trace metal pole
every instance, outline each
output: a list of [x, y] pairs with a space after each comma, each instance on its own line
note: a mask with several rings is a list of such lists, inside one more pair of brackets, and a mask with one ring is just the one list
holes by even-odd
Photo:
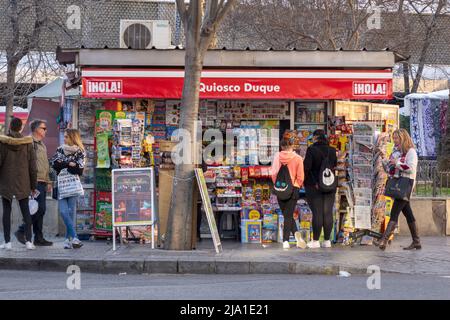
[[152, 246], [152, 250], [153, 249], [155, 248], [154, 243], [154, 236], [155, 216], [155, 183], [154, 172], [154, 168], [151, 168], [151, 197], [152, 217], [151, 215], [152, 223], [151, 227], [152, 229], [152, 233], [151, 231], [152, 238], [151, 242]]
[[433, 189], [432, 193], [433, 197], [436, 197], [437, 195], [437, 181], [438, 175], [436, 171], [436, 169], [434, 166], [432, 169], [433, 182], [432, 180], [433, 185]]
[[114, 225], [113, 227], [113, 251], [117, 250], [116, 249], [116, 234], [115, 230], [116, 232]]

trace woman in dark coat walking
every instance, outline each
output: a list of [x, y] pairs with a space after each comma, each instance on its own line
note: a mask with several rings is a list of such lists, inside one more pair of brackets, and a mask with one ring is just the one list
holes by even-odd
[[308, 243], [308, 248], [313, 249], [320, 248], [319, 239], [323, 228], [324, 234], [324, 241], [322, 245], [325, 248], [331, 248], [331, 243], [330, 239], [333, 225], [333, 206], [335, 201], [336, 189], [330, 192], [322, 192], [319, 187], [320, 174], [322, 163], [327, 158], [330, 165], [334, 168], [337, 166], [336, 148], [330, 147], [324, 130], [316, 130], [313, 134], [313, 138], [314, 144], [308, 148], [306, 154], [304, 162], [305, 178], [304, 184], [306, 193], [307, 201], [312, 211], [313, 217], [313, 241]]
[[11, 240], [10, 242], [12, 201], [14, 197], [18, 200], [25, 225], [26, 249], [33, 250], [35, 248], [31, 241], [32, 235], [32, 221], [29, 209], [28, 201], [29, 195], [35, 192], [37, 184], [37, 170], [35, 153], [33, 147], [33, 140], [31, 136], [25, 137], [21, 134], [23, 124], [21, 120], [17, 118], [13, 118], [10, 125], [8, 136], [0, 136], [0, 196], [2, 197], [3, 211], [3, 220], [4, 236], [5, 242], [0, 248], [4, 249], [11, 250]]

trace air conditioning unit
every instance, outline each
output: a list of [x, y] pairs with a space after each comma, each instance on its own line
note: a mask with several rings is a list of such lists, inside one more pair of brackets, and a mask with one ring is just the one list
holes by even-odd
[[166, 49], [171, 48], [171, 30], [168, 20], [120, 20], [120, 48], [147, 49], [154, 47], [158, 49]]

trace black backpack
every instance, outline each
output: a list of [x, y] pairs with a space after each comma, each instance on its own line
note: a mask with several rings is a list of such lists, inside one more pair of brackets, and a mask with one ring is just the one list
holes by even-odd
[[319, 180], [318, 184], [320, 192], [327, 193], [332, 192], [336, 190], [338, 185], [338, 180], [333, 170], [333, 166], [330, 162], [329, 157], [330, 148], [327, 151], [327, 156], [323, 159], [319, 173]]
[[294, 188], [288, 168], [287, 164], [282, 164], [279, 171], [278, 172], [275, 183], [274, 184], [274, 192], [278, 199], [281, 200], [287, 200], [291, 198], [294, 190]]

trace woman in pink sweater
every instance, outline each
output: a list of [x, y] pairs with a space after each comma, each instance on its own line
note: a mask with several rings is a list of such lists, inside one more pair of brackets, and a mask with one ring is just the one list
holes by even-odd
[[284, 217], [283, 240], [283, 249], [290, 249], [289, 240], [291, 232], [294, 234], [297, 241], [297, 247], [304, 248], [306, 247], [306, 243], [301, 237], [300, 231], [299, 233], [293, 217], [297, 201], [299, 198], [299, 190], [303, 184], [304, 178], [303, 159], [293, 149], [294, 139], [283, 138], [281, 142], [281, 147], [282, 151], [276, 154], [274, 158], [271, 170], [272, 176], [272, 180], [275, 184], [278, 173], [282, 165], [287, 165], [289, 173], [294, 189], [292, 195], [289, 199], [285, 200], [278, 199], [279, 205]]

